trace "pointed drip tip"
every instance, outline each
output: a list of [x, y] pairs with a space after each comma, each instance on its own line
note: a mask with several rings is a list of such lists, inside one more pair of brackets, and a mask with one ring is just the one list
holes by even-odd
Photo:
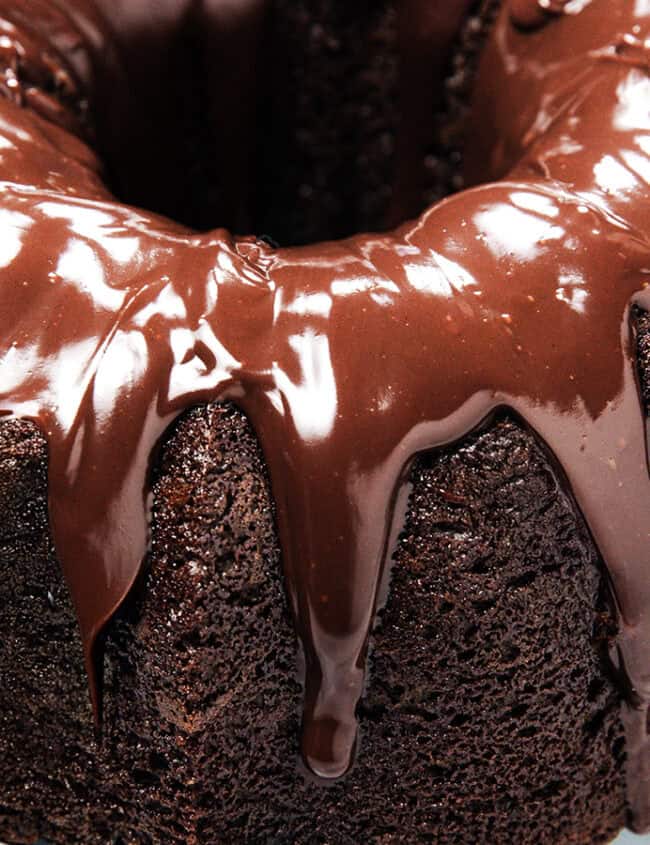
[[354, 718], [350, 721], [341, 721], [330, 715], [315, 717], [306, 714], [303, 725], [301, 748], [304, 761], [309, 770], [318, 778], [331, 781], [344, 776], [352, 766], [356, 750], [358, 727]]

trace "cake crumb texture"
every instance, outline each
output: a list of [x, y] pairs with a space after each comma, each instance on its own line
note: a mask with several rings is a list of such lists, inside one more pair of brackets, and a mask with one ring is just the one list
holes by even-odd
[[107, 634], [103, 743], [96, 746], [75, 620], [47, 533], [45, 448], [42, 438], [28, 422], [14, 421], [0, 425], [0, 628], [6, 635], [0, 655], [0, 834], [9, 843], [29, 843], [41, 836], [56, 845], [107, 843], [392, 843], [435, 842], [606, 843], [624, 822], [623, 737], [618, 713], [619, 697], [603, 658], [612, 620], [602, 596], [600, 564], [542, 449], [514, 422], [503, 419], [457, 448], [422, 457], [414, 468], [411, 508], [393, 569], [390, 594], [374, 634], [368, 689], [360, 710], [361, 743], [355, 768], [343, 784], [323, 788], [310, 782], [298, 765], [299, 686], [295, 645], [281, 579], [281, 567], [263, 459], [245, 416], [231, 406], [211, 406], [190, 411], [170, 435], [156, 469], [152, 548], [143, 577]]

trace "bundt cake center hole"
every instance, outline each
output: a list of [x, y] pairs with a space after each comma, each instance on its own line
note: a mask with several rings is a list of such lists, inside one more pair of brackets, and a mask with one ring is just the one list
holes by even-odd
[[[415, 59], [400, 49], [398, 0], [345, 4], [304, 0], [275, 0], [261, 21], [211, 46], [196, 22], [183, 26], [162, 58], [145, 40], [152, 35], [144, 31], [131, 42], [126, 58], [133, 107], [104, 151], [111, 187], [120, 200], [157, 211], [200, 231], [223, 226], [238, 234], [265, 235], [281, 245], [303, 244], [368, 231], [384, 231], [418, 214], [429, 204], [461, 187], [461, 128], [483, 32], [470, 18], [441, 57], [427, 44]], [[474, 12], [487, 4], [476, 0]]]

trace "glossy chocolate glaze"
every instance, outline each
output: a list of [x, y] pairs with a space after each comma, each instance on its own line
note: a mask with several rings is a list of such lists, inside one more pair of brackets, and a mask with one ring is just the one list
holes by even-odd
[[[336, 243], [281, 250], [219, 230], [198, 234], [115, 201], [101, 182], [98, 160], [68, 127], [71, 107], [53, 120], [51, 110], [10, 96], [0, 102], [0, 312], [4, 316], [0, 346], [0, 413], [31, 418], [50, 441], [50, 513], [54, 540], [77, 609], [91, 678], [96, 638], [133, 583], [147, 548], [147, 481], [151, 457], [169, 422], [194, 403], [230, 398], [249, 415], [262, 442], [274, 493], [288, 589], [306, 665], [302, 751], [310, 770], [324, 778], [340, 777], [351, 764], [356, 740], [355, 709], [363, 691], [367, 646], [386, 558], [403, 510], [406, 470], [417, 452], [457, 441], [504, 406], [519, 416], [553, 452], [608, 567], [621, 622], [615, 657], [630, 682], [626, 705], [629, 794], [638, 827], [650, 824], [647, 715], [650, 692], [649, 484], [645, 425], [635, 370], [632, 309], [650, 307], [650, 139], [648, 53], [650, 5], [622, 0], [594, 0], [579, 13], [531, 19], [539, 4], [516, 2], [503, 8], [484, 58], [474, 108], [470, 174], [495, 180], [452, 197], [386, 236], [363, 235]], [[92, 105], [104, 79], [120, 78], [109, 31], [89, 14], [89, 0], [68, 4], [0, 0], [8, 47], [36, 64], [47, 47], [55, 69], [70, 64], [66, 46], [53, 35], [83, 27], [87, 58], [74, 73]], [[448, 4], [450, 19], [457, 20], [464, 0]], [[444, 21], [439, 49], [446, 50], [451, 27]], [[28, 6], [33, 14], [19, 21], [16, 10]]]
[[524, 29], [533, 29], [546, 23], [551, 16], [563, 14], [577, 14], [593, 1], [591, 0], [511, 0], [510, 5], [511, 22]]

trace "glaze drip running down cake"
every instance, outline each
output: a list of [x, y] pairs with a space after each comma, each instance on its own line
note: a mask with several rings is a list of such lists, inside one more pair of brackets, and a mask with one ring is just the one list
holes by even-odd
[[[205, 403], [228, 402], [245, 414], [261, 446], [275, 509], [286, 591], [304, 665], [301, 755], [311, 789], [346, 784], [366, 753], [356, 725], [364, 705], [369, 645], [378, 610], [390, 595], [390, 560], [402, 535], [419, 455], [446, 454], [508, 418], [530, 433], [580, 513], [606, 567], [608, 588], [593, 616], [611, 603], [617, 627], [608, 644], [625, 730], [627, 800], [632, 824], [640, 830], [650, 827], [648, 708], [650, 701], [650, 578], [646, 575], [650, 495], [643, 396], [644, 314], [648, 310], [650, 159], [650, 5], [619, 0], [503, 3], [480, 59], [465, 151], [469, 186], [416, 216], [426, 137], [418, 138], [419, 80], [426, 89], [440, 83], [462, 23], [480, 8], [491, 21], [495, 5], [456, 0], [443, 6], [408, 0], [395, 4], [394, 30], [401, 71], [397, 92], [403, 121], [395, 136], [394, 188], [382, 215], [390, 231], [290, 247], [216, 228], [202, 233], [114, 199], [94, 148], [119, 170], [117, 116], [128, 100], [130, 49], [140, 45], [136, 4], [0, 0], [2, 78], [0, 108], [0, 314], [0, 415], [33, 422], [47, 442], [49, 521], [52, 539], [78, 619], [97, 726], [101, 726], [104, 647], [107, 626], [136, 587], [149, 542], [151, 470], [165, 433], [185, 411]], [[255, 189], [246, 168], [254, 149], [254, 70], [241, 57], [259, 54], [269, 3], [251, 1], [239, 4], [166, 4], [149, 48], [161, 50], [180, 25], [204, 26], [209, 119], [225, 123], [222, 207], [237, 233], [247, 225]], [[309, 831], [214, 833], [224, 841], [337, 841], [320, 818]], [[431, 830], [392, 832], [364, 823], [369, 842], [430, 841]], [[570, 841], [528, 830], [511, 841]], [[606, 841], [607, 826], [571, 841]], [[223, 85], [225, 59], [243, 86]]]

